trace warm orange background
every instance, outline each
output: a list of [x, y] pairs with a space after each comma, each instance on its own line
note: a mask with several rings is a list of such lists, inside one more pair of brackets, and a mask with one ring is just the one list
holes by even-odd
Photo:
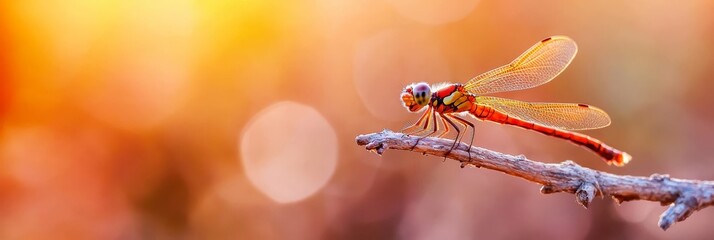
[[409, 0], [175, 1], [22, 1], [7, 1], [0, 6], [0, 114], [2, 121], [0, 153], [0, 239], [301, 239], [474, 239], [556, 238], [561, 239], [691, 239], [711, 237], [714, 212], [707, 208], [663, 233], [655, 224], [665, 207], [649, 202], [616, 204], [608, 199], [595, 201], [586, 211], [568, 194], [540, 195], [538, 185], [491, 171], [471, 168], [461, 169], [456, 162], [409, 152], [387, 151], [383, 158], [365, 151], [353, 141], [357, 134], [401, 128], [419, 117], [401, 108], [398, 94], [408, 82], [463, 82], [480, 73], [507, 63], [536, 42], [551, 35], [568, 35], [579, 44], [579, 52], [571, 66], [550, 84], [534, 89], [499, 95], [523, 100], [588, 103], [606, 110], [614, 121], [610, 127], [586, 132], [633, 155], [633, 161], [624, 168], [608, 167], [590, 152], [563, 141], [513, 127], [477, 122], [476, 145], [550, 163], [571, 159], [584, 166], [620, 174], [641, 175], [667, 173], [680, 178], [714, 179], [714, 123], [714, 18], [712, 1], [565, 1]]

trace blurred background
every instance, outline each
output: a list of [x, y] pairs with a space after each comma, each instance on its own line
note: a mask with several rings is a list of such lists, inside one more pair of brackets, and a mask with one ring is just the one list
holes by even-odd
[[581, 165], [618, 174], [645, 175], [664, 172], [678, 178], [714, 180], [714, 149], [709, 145], [714, 138], [714, 80], [714, 18], [712, 1], [575, 1], [401, 0], [193, 1], [181, 0], [133, 1], [5, 1], [0, 8], [0, 239], [516, 239], [534, 237], [564, 239], [695, 239], [710, 236], [714, 210], [706, 208], [664, 232], [656, 224], [665, 207], [653, 202], [627, 202], [619, 206], [610, 199], [598, 199], [585, 211], [570, 194], [541, 195], [539, 185], [488, 170], [460, 167], [456, 162], [410, 152], [388, 150], [381, 158], [354, 144], [355, 135], [390, 129], [398, 130], [420, 117], [402, 108], [398, 94], [410, 82], [464, 82], [478, 74], [508, 63], [537, 41], [552, 35], [568, 35], [579, 44], [579, 52], [570, 67], [552, 82], [539, 88], [497, 95], [521, 100], [588, 103], [606, 110], [614, 121], [610, 127], [585, 132], [633, 155], [633, 161], [624, 168], [608, 167], [593, 153], [567, 142], [513, 127], [476, 121], [476, 145], [545, 162], [572, 160]]

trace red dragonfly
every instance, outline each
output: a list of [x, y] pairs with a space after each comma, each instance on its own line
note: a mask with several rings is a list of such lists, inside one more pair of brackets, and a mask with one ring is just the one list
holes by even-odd
[[[411, 112], [418, 112], [426, 108], [426, 110], [417, 122], [403, 130], [405, 133], [422, 134], [426, 137], [439, 132], [439, 120], [445, 130], [437, 137], [442, 137], [448, 133], [450, 125], [458, 133], [451, 151], [459, 140], [459, 136], [463, 137], [462, 130], [471, 126], [473, 143], [474, 125], [460, 116], [466, 113], [478, 119], [516, 126], [536, 131], [546, 135], [568, 140], [573, 143], [588, 148], [604, 159], [608, 165], [622, 166], [632, 159], [630, 155], [589, 136], [571, 131], [603, 128], [611, 123], [609, 116], [601, 109], [585, 104], [563, 103], [534, 103], [481, 95], [532, 88], [547, 83], [561, 73], [571, 62], [577, 51], [577, 46], [573, 40], [564, 36], [552, 36], [537, 43], [510, 63], [477, 76], [464, 84], [445, 83], [432, 86], [422, 82], [408, 85], [401, 94], [402, 103]], [[425, 134], [431, 127], [431, 131]]]

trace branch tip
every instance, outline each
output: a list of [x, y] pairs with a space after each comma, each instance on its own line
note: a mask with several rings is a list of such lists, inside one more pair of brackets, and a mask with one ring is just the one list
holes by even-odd
[[686, 197], [678, 199], [675, 203], [670, 204], [669, 208], [661, 215], [658, 224], [661, 229], [666, 230], [672, 225], [676, 222], [682, 221], [686, 219], [694, 210], [687, 202], [691, 202], [692, 201], [696, 202], [696, 199]]
[[576, 201], [580, 204], [585, 208], [587, 209], [590, 203], [591, 203], [595, 196], [596, 192], [596, 188], [594, 184], [588, 182], [584, 182], [586, 183], [581, 184], [579, 188], [577, 189], [575, 194], [576, 196]]
[[365, 145], [369, 143], [368, 135], [358, 135], [355, 139], [358, 145], [361, 145], [359, 146]]
[[368, 142], [370, 143], [366, 143], [365, 148], [370, 151], [377, 153], [378, 155], [382, 155], [384, 152], [389, 146], [386, 142]]
[[683, 221], [691, 215], [692, 213], [700, 208], [700, 204], [697, 198], [690, 194], [682, 194], [674, 203], [670, 204], [670, 207], [662, 214], [658, 223], [659, 227], [666, 231], [671, 225], [677, 222]]
[[540, 192], [544, 194], [550, 194], [555, 193], [560, 191], [556, 191], [552, 186], [547, 186], [545, 185], [540, 188]]

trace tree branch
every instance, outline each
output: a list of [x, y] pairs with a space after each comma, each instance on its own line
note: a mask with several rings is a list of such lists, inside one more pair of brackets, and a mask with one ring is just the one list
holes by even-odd
[[422, 138], [384, 130], [383, 132], [361, 135], [356, 138], [357, 143], [381, 155], [387, 149], [408, 150], [438, 156], [444, 156], [462, 162], [461, 168], [468, 165], [490, 169], [498, 171], [534, 182], [542, 184], [541, 192], [546, 194], [560, 192], [574, 193], [578, 202], [586, 208], [595, 196], [610, 196], [619, 203], [634, 200], [643, 200], [659, 202], [663, 205], [670, 205], [668, 209], [662, 214], [658, 224], [664, 231], [676, 222], [683, 221], [694, 212], [701, 209], [714, 204], [714, 181], [687, 180], [671, 178], [667, 175], [654, 174], [650, 177], [622, 176], [594, 170], [580, 166], [569, 160], [559, 164], [543, 163], [529, 160], [523, 155], [513, 156], [477, 147], [470, 147], [460, 142], [454, 150], [448, 151], [454, 141], [440, 138]]

